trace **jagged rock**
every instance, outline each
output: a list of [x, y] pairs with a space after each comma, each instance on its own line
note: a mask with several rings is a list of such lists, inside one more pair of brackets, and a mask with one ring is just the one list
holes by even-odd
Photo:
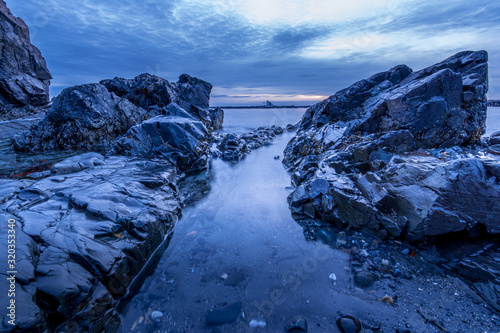
[[[30, 130], [17, 135], [12, 139], [16, 150], [29, 151], [60, 149], [105, 150], [109, 149], [117, 138], [125, 133], [133, 126], [139, 124], [143, 121], [159, 115], [167, 115], [178, 116], [180, 112], [184, 118], [188, 114], [212, 129], [213, 124], [220, 125], [221, 117], [220, 112], [209, 113], [208, 106], [209, 95], [212, 87], [209, 83], [183, 74], [177, 83], [171, 83], [164, 79], [148, 74], [142, 74], [133, 79], [116, 78], [112, 80], [105, 80], [98, 84], [86, 84], [65, 89], [54, 101], [52, 106], [43, 120], [32, 126]], [[168, 106], [173, 103], [180, 103], [176, 110]]]
[[48, 89], [52, 78], [45, 61], [40, 52], [30, 41], [29, 32], [28, 28], [22, 19], [14, 17], [3, 0], [0, 0], [0, 45], [2, 45], [0, 57], [0, 116], [8, 116], [13, 107], [25, 106], [29, 105], [34, 106], [43, 106], [49, 102], [49, 94]]
[[[130, 283], [173, 227], [180, 212], [181, 199], [176, 186], [176, 168], [163, 159], [136, 159], [114, 156], [106, 158], [93, 152], [71, 158], [55, 165], [51, 171], [53, 175], [39, 181], [2, 180], [1, 187], [7, 190], [0, 200], [0, 220], [3, 229], [6, 225], [5, 221], [11, 218], [16, 220], [18, 246], [16, 254], [20, 295], [18, 301], [23, 302], [19, 308], [22, 312], [30, 310], [31, 315], [18, 317], [17, 328], [29, 331], [34, 331], [58, 327], [66, 331], [117, 331], [119, 317], [115, 309], [117, 300], [127, 293]], [[2, 251], [7, 250], [6, 237], [0, 240]], [[6, 268], [0, 274], [5, 274]]]
[[[178, 112], [179, 116], [158, 116], [150, 119], [129, 129], [125, 135], [115, 142], [113, 149], [114, 153], [136, 156], [152, 156], [159, 155], [165, 157], [175, 165], [182, 171], [201, 169], [206, 167], [208, 160], [207, 152], [209, 135], [208, 131], [201, 121], [199, 121], [186, 113], [184, 117]], [[171, 106], [179, 111], [182, 109], [175, 107], [171, 103]]]
[[[343, 227], [350, 227], [384, 237], [403, 237], [411, 241], [478, 228], [490, 234], [500, 234], [500, 212], [494, 203], [500, 199], [500, 184], [497, 176], [500, 172], [500, 161], [481, 157], [472, 145], [479, 143], [485, 127], [487, 80], [487, 55], [485, 51], [460, 53], [438, 64], [416, 72], [405, 66], [399, 66], [356, 83], [308, 109], [301, 122], [298, 132], [285, 149], [284, 165], [292, 172], [292, 181], [298, 187], [289, 197], [293, 218], [319, 218]], [[496, 143], [495, 136], [488, 141]], [[488, 151], [496, 149], [493, 144]]]
[[13, 141], [15, 149], [26, 151], [61, 149], [70, 148], [88, 150], [94, 149], [101, 150], [109, 147], [118, 136], [124, 134], [130, 127], [155, 114], [148, 113], [143, 109], [137, 107], [125, 99], [119, 98], [114, 93], [109, 93], [105, 86], [98, 84], [86, 84], [65, 89], [55, 99], [51, 108], [43, 120], [32, 126], [30, 130], [14, 137]]

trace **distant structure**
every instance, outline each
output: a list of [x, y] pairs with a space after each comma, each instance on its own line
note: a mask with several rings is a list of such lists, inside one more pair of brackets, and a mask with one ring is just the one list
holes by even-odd
[[487, 105], [489, 107], [500, 107], [500, 100], [488, 100]]
[[266, 100], [265, 106], [269, 108], [273, 108], [274, 106], [270, 101]]

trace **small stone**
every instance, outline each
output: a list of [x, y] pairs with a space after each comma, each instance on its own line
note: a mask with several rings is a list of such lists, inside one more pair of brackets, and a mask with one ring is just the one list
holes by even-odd
[[307, 326], [307, 322], [305, 318], [301, 317], [295, 317], [285, 328], [285, 330], [288, 332], [307, 332], [308, 330]]
[[161, 319], [164, 316], [162, 312], [156, 310], [151, 313], [151, 319], [154, 321]]
[[335, 282], [337, 279], [336, 275], [337, 274], [333, 273], [329, 275], [329, 279]]

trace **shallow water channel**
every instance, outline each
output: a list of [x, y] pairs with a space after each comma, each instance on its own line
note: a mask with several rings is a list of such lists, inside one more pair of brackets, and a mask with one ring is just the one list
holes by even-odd
[[[241, 302], [241, 313], [235, 322], [217, 327], [221, 331], [233, 332], [249, 330], [249, 322], [254, 319], [266, 322], [266, 329], [283, 330], [285, 324], [295, 316], [317, 313], [316, 308], [322, 306], [327, 290], [347, 288], [350, 282], [347, 270], [348, 255], [320, 243], [305, 241], [302, 229], [291, 217], [286, 199], [290, 191], [290, 178], [277, 156], [282, 156], [283, 149], [293, 134], [287, 132], [275, 139], [272, 145], [257, 150], [235, 165], [216, 159], [212, 163], [210, 190], [203, 199], [184, 209], [183, 216], [176, 225], [172, 239], [153, 274], [147, 278], [140, 291], [129, 303], [123, 312], [122, 332], [137, 331], [200, 332], [213, 330], [205, 323], [210, 310]], [[152, 311], [161, 311], [164, 316], [155, 320], [150, 320]], [[331, 273], [335, 274], [336, 282], [330, 278]], [[153, 318], [160, 314], [155, 312]]]

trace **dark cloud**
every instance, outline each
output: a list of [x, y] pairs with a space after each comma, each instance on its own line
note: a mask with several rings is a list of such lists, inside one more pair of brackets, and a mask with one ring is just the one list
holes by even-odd
[[[500, 33], [500, 3], [490, 0], [437, 2], [433, 1], [410, 1], [367, 18], [309, 24], [255, 24], [236, 13], [226, 12], [201, 1], [119, 0], [89, 0], [81, 2], [49, 0], [6, 0], [14, 14], [23, 18], [30, 28], [33, 43], [40, 48], [54, 77], [51, 93], [55, 95], [65, 86], [97, 81], [117, 76], [132, 77], [144, 72], [149, 72], [175, 81], [180, 74], [187, 73], [209, 81], [216, 87], [212, 100], [235, 98], [237, 103], [255, 94], [300, 95], [330, 95], [358, 80], [405, 62], [415, 70], [441, 60], [464, 48], [484, 48], [490, 52], [490, 97], [500, 98], [500, 46], [490, 38], [496, 32]], [[352, 49], [347, 52], [342, 49], [329, 51], [333, 56], [316, 57], [304, 56], [305, 52], [318, 45], [331, 46], [326, 41], [330, 38], [349, 39], [351, 35], [373, 38], [372, 34], [397, 40], [369, 49], [357, 40], [352, 40]], [[444, 44], [436, 37], [449, 35], [455, 32], [466, 33], [485, 37], [467, 43], [459, 39], [454, 46], [449, 40]], [[245, 93], [241, 88], [250, 88]]]

